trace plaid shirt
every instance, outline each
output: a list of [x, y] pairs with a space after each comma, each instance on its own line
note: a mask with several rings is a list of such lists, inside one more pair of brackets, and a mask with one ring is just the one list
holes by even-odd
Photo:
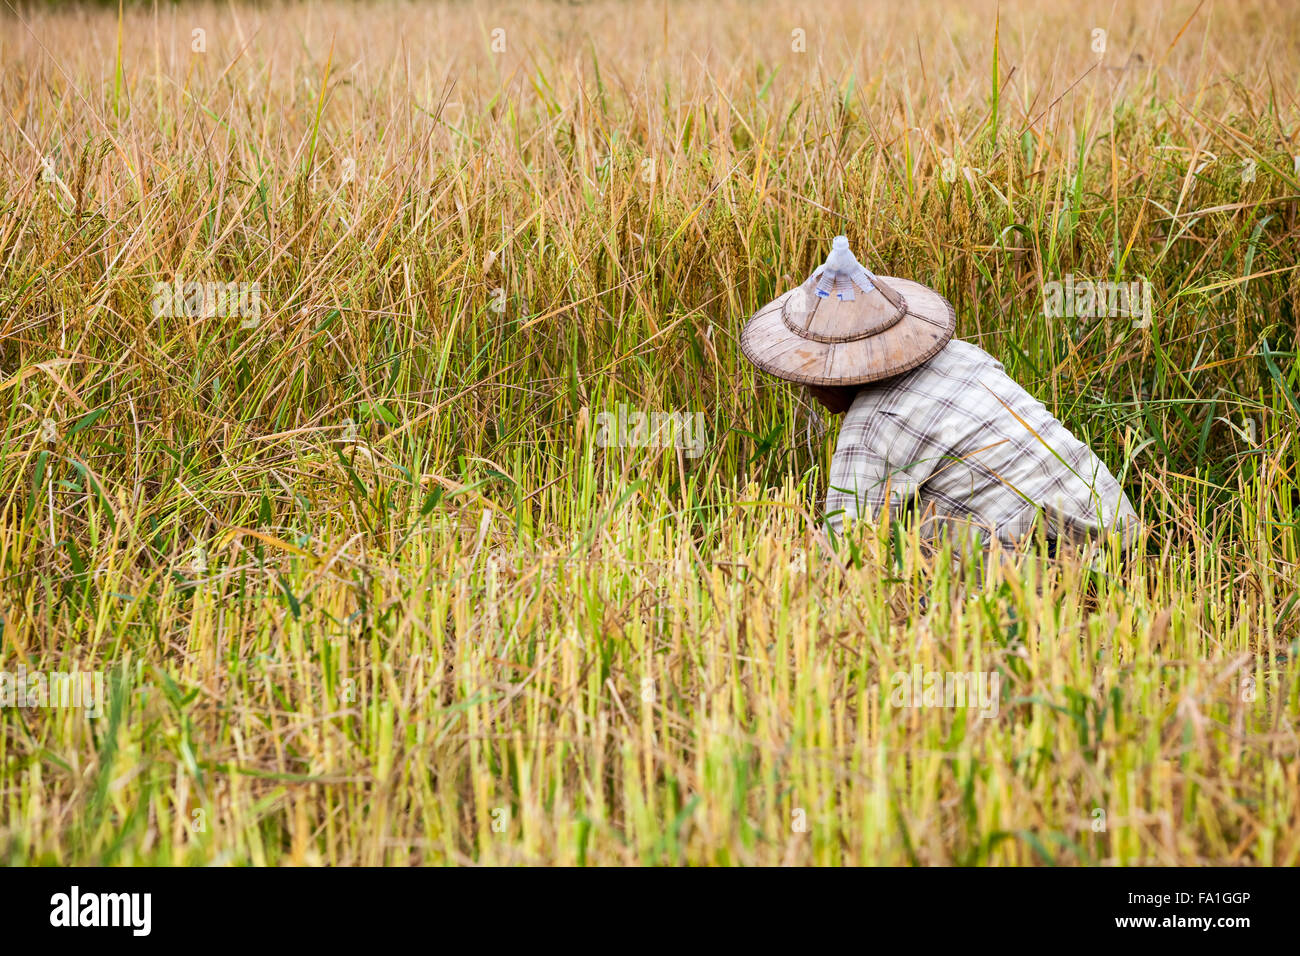
[[971, 343], [953, 340], [928, 362], [899, 376], [861, 387], [843, 423], [832, 463], [826, 506], [828, 519], [838, 530], [845, 514], [878, 516], [886, 504], [899, 508], [917, 499], [928, 521], [963, 522], [1012, 546], [1031, 534], [1038, 514], [1043, 513], [1048, 537], [1078, 539], [1111, 530], [1122, 531], [1126, 545], [1139, 524], [1133, 508], [1107, 467], [1046, 410], [1045, 406], [1007, 376], [1001, 363]]

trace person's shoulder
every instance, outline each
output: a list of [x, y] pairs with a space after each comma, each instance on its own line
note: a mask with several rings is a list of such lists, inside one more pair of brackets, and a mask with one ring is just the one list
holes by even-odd
[[970, 342], [953, 338], [935, 357], [954, 366], [975, 367], [980, 366], [1003, 371], [1003, 364], [980, 347]]
[[931, 375], [938, 375], [948, 377], [969, 377], [980, 373], [999, 372], [1006, 376], [1006, 370], [998, 360], [973, 343], [957, 338], [952, 338], [927, 365]]
[[897, 400], [897, 395], [916, 392], [932, 392], [938, 389], [951, 389], [954, 382], [971, 381], [991, 372], [1005, 374], [1002, 364], [981, 348], [963, 340], [951, 339], [940, 351], [923, 363], [902, 374], [862, 386], [855, 397], [847, 414], [846, 422], [865, 420], [881, 408]]

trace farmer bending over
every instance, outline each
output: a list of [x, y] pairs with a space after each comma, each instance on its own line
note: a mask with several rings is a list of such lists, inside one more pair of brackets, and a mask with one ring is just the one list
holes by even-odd
[[1040, 519], [1052, 551], [1060, 540], [1079, 541], [1115, 532], [1129, 545], [1139, 525], [1136, 513], [1108, 468], [1024, 389], [1007, 376], [1001, 363], [973, 344], [952, 339], [956, 313], [944, 296], [912, 280], [875, 276], [860, 265], [840, 235], [826, 262], [802, 285], [758, 310], [742, 332], [741, 350], [756, 366], [785, 380], [803, 383], [831, 413], [846, 413], [831, 467], [825, 513], [837, 530], [847, 515], [879, 518], [887, 505], [892, 514], [913, 506], [930, 530], [957, 523], [985, 540], [992, 535], [1010, 547], [1024, 546]]

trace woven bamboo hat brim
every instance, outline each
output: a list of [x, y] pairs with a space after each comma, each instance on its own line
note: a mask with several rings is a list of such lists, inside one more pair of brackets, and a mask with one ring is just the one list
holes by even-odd
[[911, 280], [873, 275], [856, 261], [844, 236], [836, 237], [830, 256], [804, 283], [759, 309], [745, 326], [741, 336], [741, 352], [760, 369], [788, 381], [823, 386], [856, 385], [888, 378], [915, 368], [937, 354], [952, 337], [955, 327], [955, 312], [948, 300], [933, 290]]

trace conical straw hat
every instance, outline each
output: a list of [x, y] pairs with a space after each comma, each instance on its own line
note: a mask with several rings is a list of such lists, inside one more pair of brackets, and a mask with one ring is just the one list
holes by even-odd
[[781, 378], [798, 383], [829, 386], [862, 384], [894, 376], [920, 365], [938, 353], [950, 339], [955, 327], [955, 313], [949, 301], [933, 290], [911, 280], [876, 276], [864, 268], [851, 253], [846, 236], [837, 236], [828, 259], [804, 283], [757, 310], [740, 335], [742, 353], [759, 368]]

